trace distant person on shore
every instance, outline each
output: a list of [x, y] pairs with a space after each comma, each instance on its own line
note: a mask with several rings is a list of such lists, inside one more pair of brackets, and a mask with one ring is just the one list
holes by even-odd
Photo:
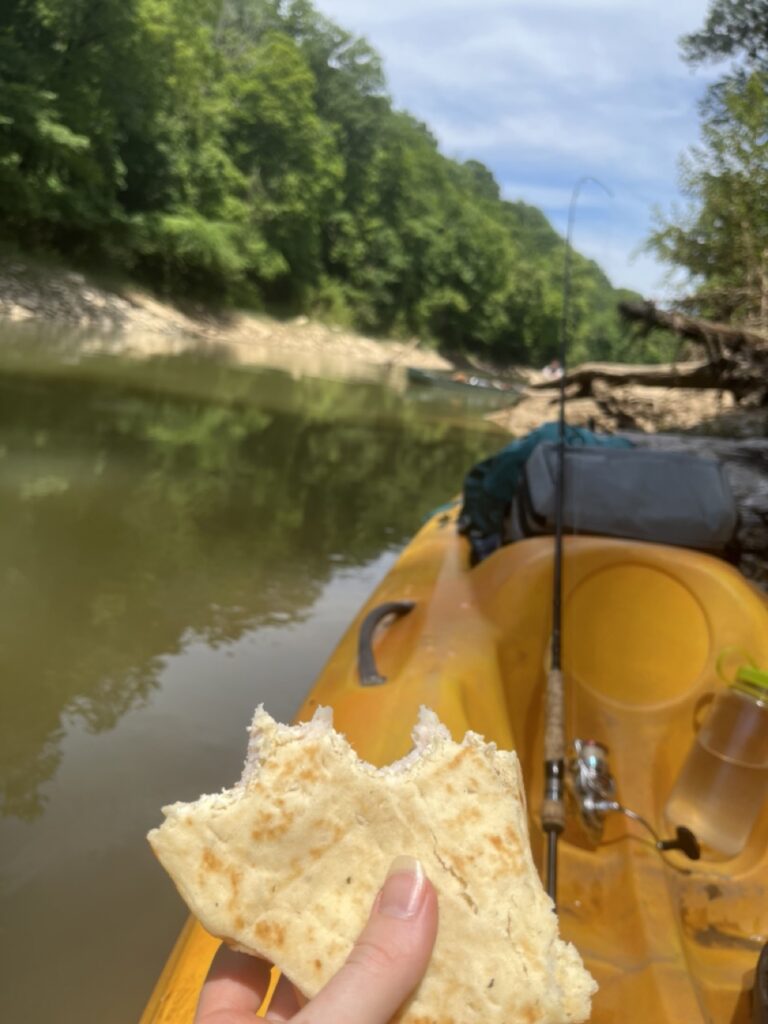
[[560, 359], [555, 358], [543, 368], [542, 373], [544, 379], [549, 381], [558, 380], [563, 377], [563, 369], [559, 360]]

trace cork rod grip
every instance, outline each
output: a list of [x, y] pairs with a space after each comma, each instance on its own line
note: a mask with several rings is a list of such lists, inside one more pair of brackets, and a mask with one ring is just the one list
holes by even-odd
[[556, 800], [546, 798], [542, 801], [541, 810], [541, 819], [542, 825], [545, 831], [553, 830], [561, 833], [565, 829], [566, 818], [565, 805], [562, 799]]
[[565, 754], [564, 701], [564, 686], [562, 670], [556, 669], [550, 669], [548, 673], [545, 708], [544, 737], [544, 759], [548, 762], [564, 760]]

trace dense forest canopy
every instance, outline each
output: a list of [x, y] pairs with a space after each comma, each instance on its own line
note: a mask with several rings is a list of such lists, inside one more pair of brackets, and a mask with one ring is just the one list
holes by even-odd
[[703, 27], [682, 40], [683, 57], [693, 66], [730, 60], [725, 72], [709, 86], [701, 105], [701, 144], [685, 155], [682, 165], [682, 187], [689, 200], [687, 208], [659, 217], [657, 228], [650, 240], [650, 246], [659, 256], [690, 274], [690, 293], [681, 304], [698, 315], [719, 320], [738, 320], [763, 329], [768, 328], [768, 106], [768, 0], [712, 0]]
[[[504, 201], [491, 172], [475, 160], [459, 163], [443, 156], [428, 128], [390, 103], [379, 57], [368, 44], [324, 18], [308, 0], [4, 0], [0, 14], [0, 223], [8, 240], [119, 268], [172, 295], [249, 305], [281, 312], [308, 312], [373, 333], [422, 336], [450, 348], [480, 351], [502, 361], [541, 363], [555, 354], [561, 305], [563, 242], [540, 211], [521, 202]], [[574, 263], [573, 358], [662, 355], [656, 340], [630, 349], [616, 318], [617, 293], [597, 264], [579, 256]]]

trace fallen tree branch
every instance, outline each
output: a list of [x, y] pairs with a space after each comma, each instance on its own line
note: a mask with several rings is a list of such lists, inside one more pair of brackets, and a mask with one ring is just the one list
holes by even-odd
[[[750, 330], [660, 310], [652, 302], [621, 302], [618, 308], [626, 319], [643, 323], [646, 327], [670, 330], [704, 346], [708, 357], [702, 360], [654, 365], [631, 365], [612, 363], [585, 363], [568, 371], [565, 382], [569, 397], [594, 397], [596, 382], [618, 387], [625, 385], [695, 389], [716, 389], [730, 392], [736, 401], [758, 405], [765, 404], [768, 399], [768, 337]], [[528, 386], [535, 390], [559, 388], [560, 380], [538, 379], [530, 382]]]
[[[630, 365], [598, 362], [581, 364], [567, 373], [565, 382], [574, 397], [584, 397], [592, 394], [592, 383], [597, 380], [616, 385], [633, 384], [662, 387], [711, 388], [721, 386], [721, 367], [707, 360], [674, 364], [642, 365]], [[529, 384], [531, 388], [538, 390], [559, 387], [559, 380], [541, 380]]]
[[768, 355], [768, 336], [742, 328], [692, 317], [677, 313], [660, 310], [651, 302], [634, 302], [624, 301], [619, 303], [619, 311], [627, 320], [644, 323], [648, 326], [666, 329], [704, 345], [711, 359], [726, 357], [729, 353], [738, 354], [745, 351]]

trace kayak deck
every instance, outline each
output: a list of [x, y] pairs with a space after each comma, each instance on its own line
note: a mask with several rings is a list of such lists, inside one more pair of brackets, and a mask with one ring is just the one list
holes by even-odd
[[[434, 515], [411, 543], [347, 631], [298, 714], [310, 718], [318, 704], [333, 706], [335, 723], [363, 758], [381, 766], [406, 754], [419, 706], [433, 708], [458, 741], [469, 728], [519, 753], [528, 795], [534, 858], [542, 863], [542, 840], [537, 818], [542, 785], [543, 694], [551, 624], [552, 540], [538, 538], [506, 546], [469, 571], [467, 542], [456, 534], [457, 507]], [[661, 834], [669, 834], [662, 808], [693, 739], [697, 709], [708, 693], [724, 684], [717, 678], [716, 661], [728, 648], [747, 653], [759, 664], [768, 664], [768, 602], [729, 565], [696, 552], [642, 543], [570, 536], [565, 541], [563, 658], [567, 685], [567, 736], [591, 736], [609, 745], [620, 801], [651, 821]], [[764, 809], [744, 851], [728, 861], [688, 861], [676, 852], [662, 858], [639, 828], [618, 816], [609, 816], [603, 842], [594, 850], [575, 825], [569, 825], [560, 843], [558, 910], [562, 937], [574, 942], [601, 987], [593, 1003], [592, 1021], [749, 1022], [748, 980], [768, 935], [768, 807]], [[194, 923], [185, 928], [141, 1022], [191, 1021], [198, 989], [217, 944]], [[359, 629], [366, 616], [380, 604], [413, 601], [412, 611], [376, 631], [372, 648], [384, 684], [362, 686], [357, 671]]]

